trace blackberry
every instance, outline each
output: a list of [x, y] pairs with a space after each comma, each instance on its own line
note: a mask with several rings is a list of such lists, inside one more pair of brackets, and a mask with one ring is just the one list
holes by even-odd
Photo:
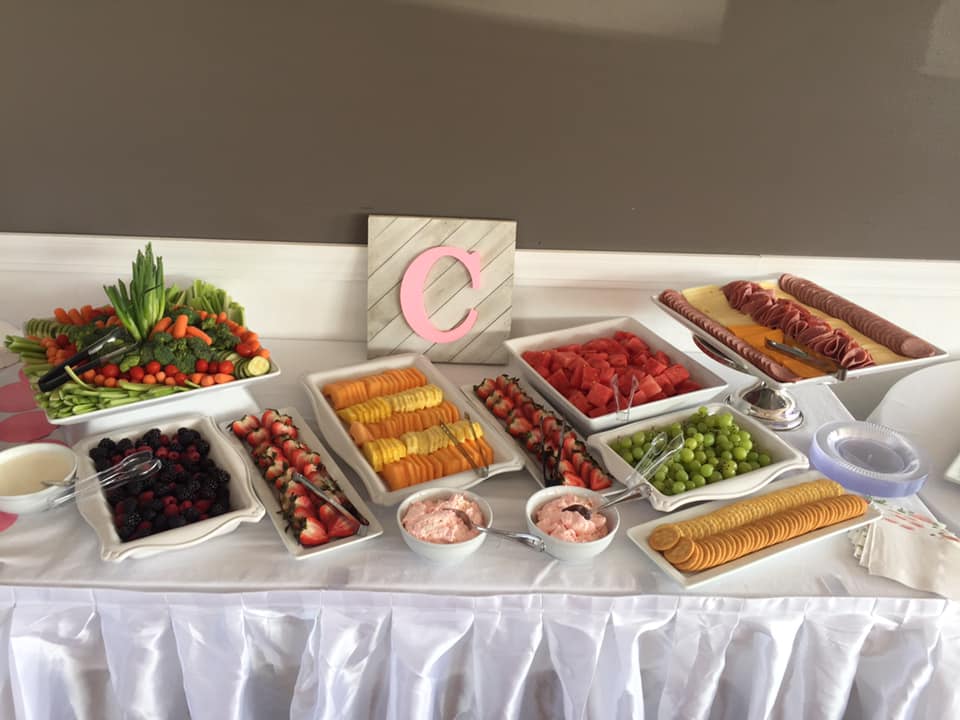
[[160, 438], [161, 434], [158, 428], [153, 428], [143, 435], [141, 442], [149, 446], [155, 450], [160, 447]]
[[125, 494], [121, 490], [113, 489], [107, 492], [106, 498], [107, 502], [111, 507], [115, 507], [117, 504], [122, 502], [125, 498]]
[[210, 506], [208, 514], [212, 517], [223, 514], [228, 511], [228, 505], [219, 501]]
[[156, 518], [157, 512], [152, 506], [148, 506], [140, 511], [142, 516], [144, 520], [152, 521]]
[[126, 515], [124, 523], [124, 527], [128, 527], [132, 530], [136, 528], [139, 525], [143, 518], [141, 516], [138, 511], [133, 511]]
[[97, 459], [94, 464], [95, 469], [98, 473], [108, 469], [113, 465], [109, 459]]
[[127, 450], [133, 448], [133, 442], [128, 438], [124, 438], [116, 444], [115, 452], [122, 454]]
[[225, 487], [221, 487], [218, 491], [216, 500], [220, 503], [229, 506], [229, 502], [230, 496], [229, 488]]
[[191, 523], [195, 522], [199, 519], [200, 515], [199, 511], [195, 508], [191, 507], [183, 512], [183, 516], [187, 523]]
[[176, 452], [181, 452], [184, 450], [184, 446], [176, 440], [172, 440], [168, 447], [169, 451]]
[[187, 499], [187, 489], [186, 485], [178, 485], [174, 488], [173, 493], [179, 503]]
[[184, 526], [187, 523], [181, 515], [172, 515], [167, 520], [168, 527], [172, 529]]
[[123, 514], [128, 515], [136, 510], [138, 506], [138, 501], [134, 498], [128, 497], [121, 501], [121, 510]]
[[116, 443], [112, 440], [108, 438], [104, 438], [98, 443], [97, 448], [107, 451], [108, 453], [112, 455], [116, 447]]
[[188, 497], [187, 499], [193, 500], [197, 496], [199, 495], [202, 486], [200, 482], [196, 480], [192, 480], [187, 483], [187, 492], [194, 497]]
[[154, 511], [159, 513], [163, 511], [164, 507], [164, 504], [161, 498], [155, 497], [150, 503], [149, 507], [151, 507]]
[[117, 529], [120, 540], [125, 542], [130, 540], [134, 532], [134, 527], [125, 525]]
[[200, 488], [199, 494], [202, 499], [212, 500], [216, 498], [218, 490], [218, 485], [216, 481], [212, 479], [208, 479], [203, 482]]
[[136, 479], [126, 483], [126, 489], [129, 494], [134, 495], [139, 495], [143, 490], [144, 481], [140, 479]]
[[230, 477], [229, 473], [219, 467], [213, 472], [213, 476], [220, 485], [226, 485], [229, 483]]
[[159, 514], [153, 521], [153, 530], [156, 532], [160, 532], [165, 530], [169, 528], [169, 518], [162, 514]]
[[209, 453], [210, 447], [209, 443], [201, 438], [196, 441], [195, 444], [197, 451], [202, 457], [206, 457]]

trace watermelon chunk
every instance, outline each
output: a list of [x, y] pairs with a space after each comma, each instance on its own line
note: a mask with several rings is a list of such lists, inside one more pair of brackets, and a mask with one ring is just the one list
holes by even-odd
[[586, 397], [587, 401], [592, 405], [598, 407], [605, 407], [613, 397], [613, 391], [610, 387], [596, 382], [591, 388]]
[[534, 367], [541, 366], [547, 364], [548, 359], [547, 357], [547, 353], [542, 351], [524, 351], [521, 356], [527, 363]]
[[556, 369], [547, 379], [548, 383], [566, 396], [571, 390], [566, 373], [561, 369]]
[[591, 407], [589, 402], [581, 390], [576, 390], [569, 395], [568, 399], [581, 413], [586, 414]]
[[654, 378], [648, 375], [640, 383], [638, 390], [640, 392], [648, 399], [652, 399], [653, 396], [661, 393], [661, 388]]
[[676, 364], [669, 367], [664, 373], [670, 380], [673, 385], [678, 385], [690, 378], [689, 372], [683, 365]]
[[588, 391], [598, 380], [600, 373], [597, 369], [588, 365], [582, 369], [581, 380], [579, 386], [581, 390]]
[[666, 364], [661, 362], [654, 357], [649, 357], [646, 361], [644, 367], [646, 373], [655, 377], [663, 373], [668, 367]]

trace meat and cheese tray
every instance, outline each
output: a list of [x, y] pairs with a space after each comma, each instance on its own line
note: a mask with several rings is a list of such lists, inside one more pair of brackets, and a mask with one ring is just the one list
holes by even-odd
[[668, 520], [655, 520], [630, 529], [627, 536], [668, 575], [682, 585], [692, 587], [724, 576], [772, 557], [780, 556], [794, 549], [878, 520], [882, 516], [862, 496], [846, 493], [843, 487], [817, 473], [808, 472], [771, 485], [749, 499], [710, 503], [672, 515]]
[[440, 373], [426, 357], [416, 354], [403, 354], [381, 358], [355, 366], [305, 375], [302, 380], [312, 402], [320, 430], [335, 452], [357, 471], [375, 503], [387, 505], [396, 503], [417, 490], [432, 487], [466, 489], [492, 475], [523, 469], [523, 460], [519, 449], [491, 428], [485, 417], [467, 418], [469, 407], [457, 388]]
[[[883, 371], [893, 367], [904, 368], [927, 363], [946, 355], [944, 351], [878, 315], [806, 279], [783, 273], [777, 278], [758, 282], [738, 280], [722, 286], [712, 285], [690, 288], [682, 291], [665, 290], [653, 299], [659, 307], [709, 343], [742, 360], [741, 367], [773, 387], [781, 387], [805, 383], [835, 382], [839, 377], [855, 377]], [[768, 343], [779, 343], [789, 350], [777, 350]], [[796, 357], [797, 351], [807, 357]]]
[[485, 379], [476, 385], [465, 385], [460, 388], [468, 400], [480, 413], [489, 414], [491, 420], [522, 448], [524, 462], [528, 471], [541, 486], [558, 485], [585, 487], [604, 494], [622, 491], [626, 487], [613, 479], [587, 449], [584, 438], [563, 420], [542, 396], [516, 378], [506, 375]]
[[248, 414], [233, 421], [226, 430], [226, 434], [235, 440], [253, 479], [254, 488], [288, 551], [297, 559], [303, 559], [344, 547], [350, 547], [383, 534], [382, 526], [346, 477], [322, 442], [317, 438], [294, 407], [269, 409], [257, 414]]

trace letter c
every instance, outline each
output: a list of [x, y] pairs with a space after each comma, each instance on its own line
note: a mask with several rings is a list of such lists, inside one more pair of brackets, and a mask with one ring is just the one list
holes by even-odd
[[400, 290], [400, 300], [402, 313], [408, 324], [418, 336], [435, 343], [449, 343], [457, 341], [469, 333], [477, 320], [478, 314], [475, 308], [470, 308], [465, 319], [455, 327], [447, 331], [438, 330], [432, 323], [426, 313], [423, 296], [427, 275], [435, 263], [442, 257], [453, 257], [467, 268], [473, 289], [480, 288], [481, 260], [479, 253], [466, 251], [460, 248], [440, 246], [429, 249], [417, 256], [404, 273]]

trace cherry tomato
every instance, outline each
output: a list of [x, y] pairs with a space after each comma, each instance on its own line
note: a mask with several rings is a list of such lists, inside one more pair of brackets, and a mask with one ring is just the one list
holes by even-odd
[[202, 373], [206, 373], [208, 369], [208, 362], [203, 359], [198, 359], [195, 364], [195, 372]]
[[206, 372], [212, 375], [218, 372], [219, 363], [215, 361], [208, 361], [208, 367]]
[[109, 363], [100, 368], [100, 373], [104, 375], [105, 378], [115, 378], [119, 377], [120, 373], [119, 367], [113, 363]]
[[252, 357], [256, 350], [251, 344], [243, 342], [240, 343], [235, 346], [235, 352], [241, 356], [247, 358]]
[[145, 370], [147, 374], [154, 375], [158, 372], [162, 370], [162, 365], [157, 361], [151, 361], [145, 366]]
[[64, 334], [61, 334], [56, 337], [55, 342], [58, 347], [62, 349], [65, 349], [71, 344], [68, 336]]
[[170, 364], [163, 368], [166, 375], [176, 375], [180, 370], [174, 365]]
[[235, 367], [233, 362], [226, 360], [218, 362], [218, 372], [233, 375]]
[[181, 386], [185, 384], [187, 377], [185, 373], [180, 372], [175, 374], [174, 378], [176, 384]]
[[144, 368], [140, 366], [135, 366], [129, 369], [129, 375], [132, 381], [138, 383], [142, 381], [145, 374], [146, 374]]

